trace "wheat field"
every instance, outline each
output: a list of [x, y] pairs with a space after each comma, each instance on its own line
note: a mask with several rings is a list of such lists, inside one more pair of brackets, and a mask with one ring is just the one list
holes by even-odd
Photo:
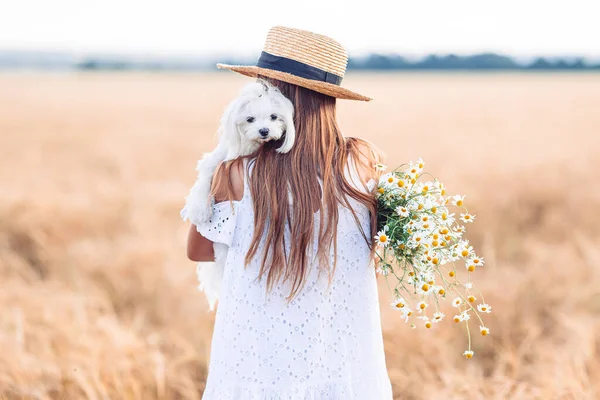
[[[195, 161], [216, 143], [213, 136], [223, 108], [248, 79], [229, 73], [197, 74], [87, 73], [2, 73], [0, 79], [0, 399], [200, 399], [205, 382], [214, 314], [208, 313], [206, 300], [196, 291], [195, 265], [184, 257], [187, 226], [179, 218], [179, 210], [194, 178]], [[600, 162], [600, 75], [590, 74], [349, 74], [343, 85], [376, 98], [370, 103], [339, 101], [338, 118], [345, 135], [366, 137], [385, 151], [389, 166], [423, 156], [430, 170], [454, 192], [467, 194], [467, 206], [478, 217], [468, 236], [488, 263], [477, 271], [473, 279], [495, 311], [486, 318], [492, 334], [487, 338], [474, 337], [475, 358], [466, 361], [461, 354], [466, 348], [466, 334], [449, 321], [432, 330], [410, 329], [388, 305], [391, 295], [380, 277], [381, 308], [388, 369], [397, 399], [592, 399], [600, 397], [600, 282], [600, 187], [595, 179]]]

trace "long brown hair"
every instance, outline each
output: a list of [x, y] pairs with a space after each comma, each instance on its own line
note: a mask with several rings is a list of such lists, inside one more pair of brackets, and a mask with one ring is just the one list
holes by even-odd
[[[253, 205], [255, 226], [251, 244], [245, 260], [247, 265], [257, 255], [263, 236], [265, 240], [259, 277], [267, 276], [267, 290], [271, 289], [277, 282], [290, 282], [292, 287], [287, 300], [294, 298], [304, 286], [310, 259], [309, 249], [313, 241], [315, 212], [319, 211], [317, 260], [320, 268], [327, 270], [330, 282], [336, 267], [338, 211], [339, 204], [350, 209], [366, 241], [370, 243], [376, 232], [376, 201], [373, 193], [364, 193], [349, 183], [345, 172], [349, 162], [353, 162], [357, 171], [372, 171], [374, 163], [380, 162], [380, 155], [374, 147], [364, 140], [343, 137], [336, 121], [336, 99], [332, 97], [292, 84], [268, 78], [263, 78], [278, 88], [294, 104], [294, 123], [296, 131], [296, 141], [290, 153], [282, 154], [275, 152], [281, 141], [267, 143], [251, 156], [252, 173], [247, 169]], [[348, 198], [354, 199], [368, 208], [371, 216], [371, 232], [363, 232]], [[284, 233], [287, 228], [290, 234], [287, 253]], [[361, 174], [361, 182], [366, 185], [364, 174]]]

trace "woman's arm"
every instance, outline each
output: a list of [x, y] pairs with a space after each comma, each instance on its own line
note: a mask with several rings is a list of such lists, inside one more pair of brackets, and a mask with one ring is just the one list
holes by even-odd
[[[243, 197], [244, 188], [243, 179], [244, 174], [242, 162], [238, 160], [233, 161], [228, 176], [226, 173], [227, 168], [222, 163], [216, 170], [213, 178], [211, 191], [217, 203], [222, 201], [239, 200]], [[214, 261], [214, 257], [213, 242], [205, 238], [197, 231], [196, 227], [193, 223], [189, 229], [187, 245], [187, 256], [190, 260], [198, 262], [205, 262]], [[231, 183], [232, 192], [230, 195], [229, 187]]]

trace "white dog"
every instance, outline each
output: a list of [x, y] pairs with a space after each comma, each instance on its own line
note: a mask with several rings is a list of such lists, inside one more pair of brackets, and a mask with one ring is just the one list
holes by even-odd
[[[204, 155], [197, 165], [197, 179], [186, 200], [186, 204], [181, 213], [183, 220], [188, 219], [197, 225], [209, 221], [211, 217], [214, 200], [210, 194], [213, 175], [217, 167], [223, 162], [253, 153], [263, 144], [272, 140], [282, 140], [281, 144], [276, 150], [281, 153], [288, 153], [295, 143], [295, 130], [293, 120], [293, 104], [275, 87], [262, 79], [245, 86], [238, 97], [228, 105], [222, 117], [218, 132], [219, 142], [215, 150]], [[199, 263], [197, 269], [198, 278], [200, 282], [199, 289], [205, 292], [211, 311], [219, 295], [228, 246], [221, 243], [214, 243], [215, 263]]]

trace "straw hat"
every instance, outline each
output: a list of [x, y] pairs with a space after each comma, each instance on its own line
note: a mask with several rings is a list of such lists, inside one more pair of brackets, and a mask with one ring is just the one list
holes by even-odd
[[345, 99], [368, 101], [373, 99], [354, 92], [340, 86], [346, 70], [348, 59], [346, 50], [336, 41], [328, 37], [307, 31], [280, 26], [274, 26], [268, 33], [265, 45], [256, 66], [248, 66], [217, 64], [218, 68], [231, 70], [252, 77], [260, 75], [301, 86], [333, 97]]

